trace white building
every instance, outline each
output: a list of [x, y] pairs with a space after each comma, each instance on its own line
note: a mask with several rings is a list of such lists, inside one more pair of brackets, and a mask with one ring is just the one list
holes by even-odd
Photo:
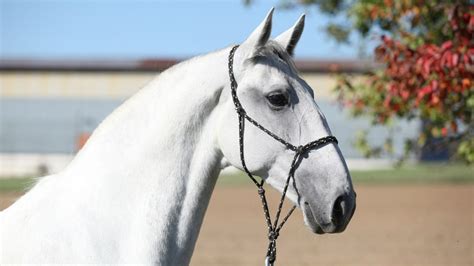
[[[172, 59], [135, 61], [131, 60], [100, 61], [78, 60], [67, 61], [49, 60], [0, 60], [0, 176], [28, 175], [46, 169], [53, 172], [61, 169], [72, 157], [76, 150], [81, 137], [94, 129], [100, 121], [125, 99], [140, 89], [156, 75], [179, 61]], [[296, 64], [303, 77], [315, 91], [316, 100], [325, 114], [334, 134], [338, 137], [342, 151], [353, 167], [364, 166], [367, 161], [361, 160], [361, 155], [353, 148], [354, 133], [360, 129], [368, 128], [370, 124], [368, 120], [351, 118], [348, 113], [340, 108], [331, 92], [336, 83], [335, 72], [352, 73], [357, 78], [363, 78], [363, 74], [375, 67], [370, 61], [331, 61], [297, 60]], [[395, 143], [401, 143], [403, 136], [413, 135], [418, 130], [416, 125], [403, 124]], [[387, 133], [385, 129], [380, 128], [375, 131], [373, 138], [374, 142], [382, 139]]]

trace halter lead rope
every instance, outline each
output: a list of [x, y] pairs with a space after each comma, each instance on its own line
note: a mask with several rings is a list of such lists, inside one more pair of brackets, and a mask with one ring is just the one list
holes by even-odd
[[[298, 203], [300, 197], [294, 176], [298, 163], [304, 153], [311, 149], [318, 148], [332, 142], [337, 144], [338, 142], [334, 136], [327, 136], [314, 141], [310, 142], [305, 145], [295, 146], [289, 143], [261, 125], [249, 116], [242, 106], [237, 96], [237, 89], [238, 85], [233, 72], [233, 65], [234, 55], [239, 45], [235, 45], [230, 51], [228, 59], [228, 66], [232, 97], [239, 120], [239, 139], [240, 157], [243, 169], [257, 187], [259, 196], [261, 200], [266, 222], [268, 229], [268, 237], [269, 243], [265, 261], [266, 265], [272, 265], [276, 259], [276, 241], [283, 226], [295, 209], [297, 205], [293, 205], [279, 225], [279, 220], [290, 181], [293, 180], [293, 186], [298, 196]], [[268, 204], [266, 199], [263, 178], [259, 183], [248, 169], [245, 162], [244, 149], [244, 142], [245, 122], [246, 120], [257, 127], [289, 149], [295, 152], [277, 210], [274, 223], [273, 224], [270, 216]]]

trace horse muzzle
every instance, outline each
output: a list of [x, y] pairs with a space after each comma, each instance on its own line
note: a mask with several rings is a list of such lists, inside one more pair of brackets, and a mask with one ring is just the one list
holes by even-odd
[[344, 231], [349, 223], [355, 212], [356, 206], [356, 196], [355, 191], [351, 193], [345, 193], [337, 197], [335, 201], [330, 206], [327, 211], [322, 209], [317, 203], [313, 204], [305, 201], [302, 208], [306, 223], [314, 233], [318, 234], [333, 233], [339, 233]]

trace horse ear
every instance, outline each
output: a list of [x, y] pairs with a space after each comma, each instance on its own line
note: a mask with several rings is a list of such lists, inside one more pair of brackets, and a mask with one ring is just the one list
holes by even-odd
[[243, 44], [250, 44], [251, 46], [258, 47], [265, 45], [266, 43], [269, 39], [271, 34], [272, 22], [272, 17], [274, 9], [275, 8], [271, 8], [271, 9], [268, 13], [265, 18], [261, 23], [250, 35]]
[[289, 54], [293, 56], [294, 52], [294, 50], [302, 34], [304, 28], [305, 18], [305, 14], [303, 14], [294, 25], [294, 26], [289, 29], [275, 38], [275, 42], [276, 41], [285, 48], [288, 53]]

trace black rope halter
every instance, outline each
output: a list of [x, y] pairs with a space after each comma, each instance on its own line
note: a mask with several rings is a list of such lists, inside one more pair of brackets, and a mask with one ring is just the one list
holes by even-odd
[[[338, 143], [334, 136], [327, 136], [308, 143], [304, 145], [294, 146], [270, 131], [250, 117], [243, 108], [237, 96], [237, 89], [238, 85], [235, 79], [233, 68], [234, 53], [240, 45], [236, 45], [230, 50], [228, 61], [228, 66], [232, 97], [239, 120], [239, 137], [240, 157], [243, 169], [258, 188], [258, 193], [262, 202], [263, 209], [268, 229], [268, 237], [269, 243], [266, 256], [266, 265], [272, 265], [276, 259], [276, 241], [283, 226], [295, 209], [297, 205], [293, 205], [287, 214], [279, 224], [279, 220], [290, 181], [293, 180], [293, 186], [298, 196], [299, 202], [299, 195], [294, 176], [298, 164], [303, 154], [309, 150], [318, 148], [330, 143]], [[295, 152], [280, 200], [276, 214], [275, 219], [273, 224], [270, 216], [268, 204], [266, 199], [263, 178], [259, 183], [246, 166], [244, 152], [244, 140], [245, 122], [246, 120], [257, 127], [289, 149]]]

